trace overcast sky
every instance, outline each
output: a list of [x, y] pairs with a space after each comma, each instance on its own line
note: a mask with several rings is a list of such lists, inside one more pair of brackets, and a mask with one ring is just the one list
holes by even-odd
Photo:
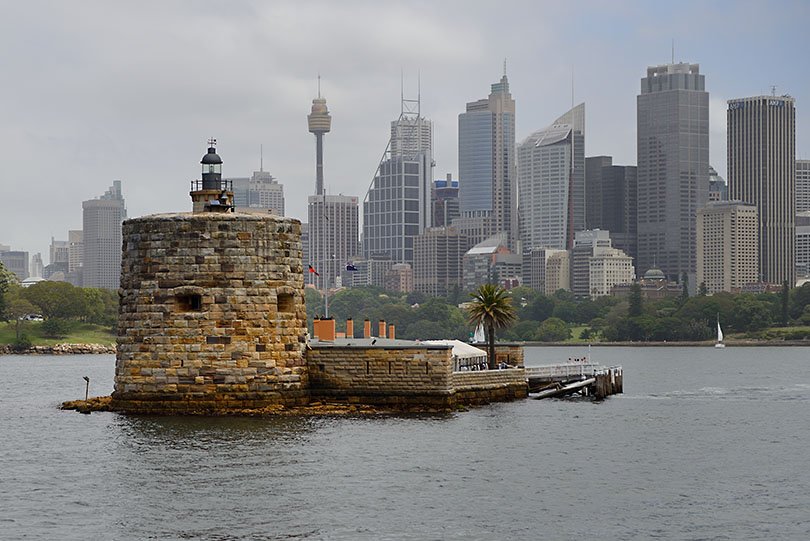
[[329, 193], [364, 196], [387, 141], [391, 122], [400, 112], [400, 74], [404, 72], [406, 97], [416, 97], [417, 73], [421, 73], [422, 112], [434, 122], [436, 179], [457, 171], [457, 117], [467, 102], [486, 97], [502, 74], [504, 58], [517, 111], [517, 140], [550, 123], [570, 107], [572, 72], [575, 102], [586, 102], [586, 155], [608, 154], [619, 164], [636, 164], [636, 96], [647, 66], [670, 62], [673, 37], [676, 61], [699, 63], [710, 95], [711, 164], [725, 177], [725, 100], [769, 93], [772, 86], [797, 98], [797, 157], [810, 159], [810, 37], [810, 1], [659, 2], [431, 1], [141, 1], [137, 2], [4, 0], [0, 31], [3, 77], [0, 89], [3, 207], [0, 211], [0, 243], [47, 257], [51, 236], [67, 240], [67, 230], [82, 228], [81, 201], [101, 196], [116, 178], [121, 180], [129, 216], [190, 210], [189, 181], [197, 178], [208, 137], [217, 137], [225, 176], [248, 176], [259, 167], [259, 146], [264, 146], [264, 167], [284, 185], [288, 216], [306, 218], [306, 197], [314, 191], [314, 139], [305, 126], [319, 72], [332, 119], [332, 130], [325, 138], [325, 183]]

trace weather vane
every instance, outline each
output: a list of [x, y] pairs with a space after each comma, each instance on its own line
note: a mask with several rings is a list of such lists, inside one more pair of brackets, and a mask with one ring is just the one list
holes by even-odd
[[208, 143], [211, 147], [215, 147], [217, 142], [215, 138], [211, 137], [210, 139], [209, 137]]

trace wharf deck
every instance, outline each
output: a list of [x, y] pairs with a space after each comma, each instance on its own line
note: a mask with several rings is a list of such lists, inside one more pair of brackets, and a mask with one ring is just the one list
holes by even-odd
[[583, 396], [593, 396], [598, 399], [623, 392], [623, 370], [621, 366], [609, 367], [594, 363], [560, 363], [560, 364], [531, 367], [525, 367], [526, 377], [530, 393], [538, 393], [534, 398], [538, 399], [571, 395], [577, 393]]

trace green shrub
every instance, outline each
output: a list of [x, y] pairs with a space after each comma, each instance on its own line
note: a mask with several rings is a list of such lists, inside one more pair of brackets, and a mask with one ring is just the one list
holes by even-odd
[[70, 331], [70, 325], [68, 321], [57, 318], [50, 318], [42, 323], [41, 328], [44, 336], [51, 338], [64, 338]]
[[11, 347], [12, 351], [16, 352], [20, 352], [29, 349], [33, 344], [26, 334], [22, 334], [19, 338], [17, 338], [11, 343]]

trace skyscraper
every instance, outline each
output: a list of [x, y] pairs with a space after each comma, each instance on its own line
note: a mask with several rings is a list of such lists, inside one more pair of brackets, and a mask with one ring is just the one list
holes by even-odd
[[697, 209], [706, 204], [708, 194], [709, 152], [709, 94], [705, 90], [705, 76], [699, 73], [699, 64], [674, 63], [647, 68], [647, 77], [641, 78], [641, 93], [637, 97], [637, 160], [638, 174], [637, 263], [640, 275], [657, 264], [668, 276], [680, 278], [683, 273], [694, 276], [696, 251], [695, 224]]
[[515, 250], [518, 236], [516, 172], [515, 163], [515, 103], [509, 91], [508, 79], [505, 72], [499, 83], [491, 84], [491, 92], [488, 98], [467, 103], [465, 112], [459, 115], [458, 135], [459, 153], [459, 204], [462, 217], [481, 221], [485, 230], [490, 234], [506, 232], [509, 247]]
[[635, 259], [636, 255], [637, 219], [637, 168], [633, 166], [625, 166], [613, 165], [611, 156], [586, 157], [586, 229], [608, 229], [613, 247], [620, 249]]
[[583, 102], [570, 110], [546, 128], [533, 133], [518, 146], [518, 182], [520, 226], [520, 236], [523, 252], [536, 248], [570, 249], [573, 245], [574, 233], [585, 229], [585, 170], [584, 151], [585, 129], [585, 106]]
[[796, 167], [795, 152], [795, 116], [794, 99], [788, 96], [759, 96], [739, 99], [729, 100], [727, 114], [727, 130], [729, 198], [755, 205], [758, 212], [759, 276], [762, 283], [779, 284], [786, 280], [791, 288], [795, 283], [795, 260]]
[[121, 225], [126, 216], [125, 204], [121, 189], [121, 181], [117, 180], [100, 198], [82, 202], [83, 214], [83, 239], [84, 248], [82, 286], [87, 287], [95, 287], [115, 290], [119, 288], [121, 267], [122, 232]]
[[432, 122], [422, 117], [420, 100], [407, 100], [402, 97], [400, 117], [391, 123], [391, 135], [382, 160], [379, 164], [363, 203], [363, 253], [366, 260], [375, 257], [388, 257], [396, 263], [413, 263], [413, 244], [415, 238], [431, 225], [431, 189], [433, 173], [432, 140]]

